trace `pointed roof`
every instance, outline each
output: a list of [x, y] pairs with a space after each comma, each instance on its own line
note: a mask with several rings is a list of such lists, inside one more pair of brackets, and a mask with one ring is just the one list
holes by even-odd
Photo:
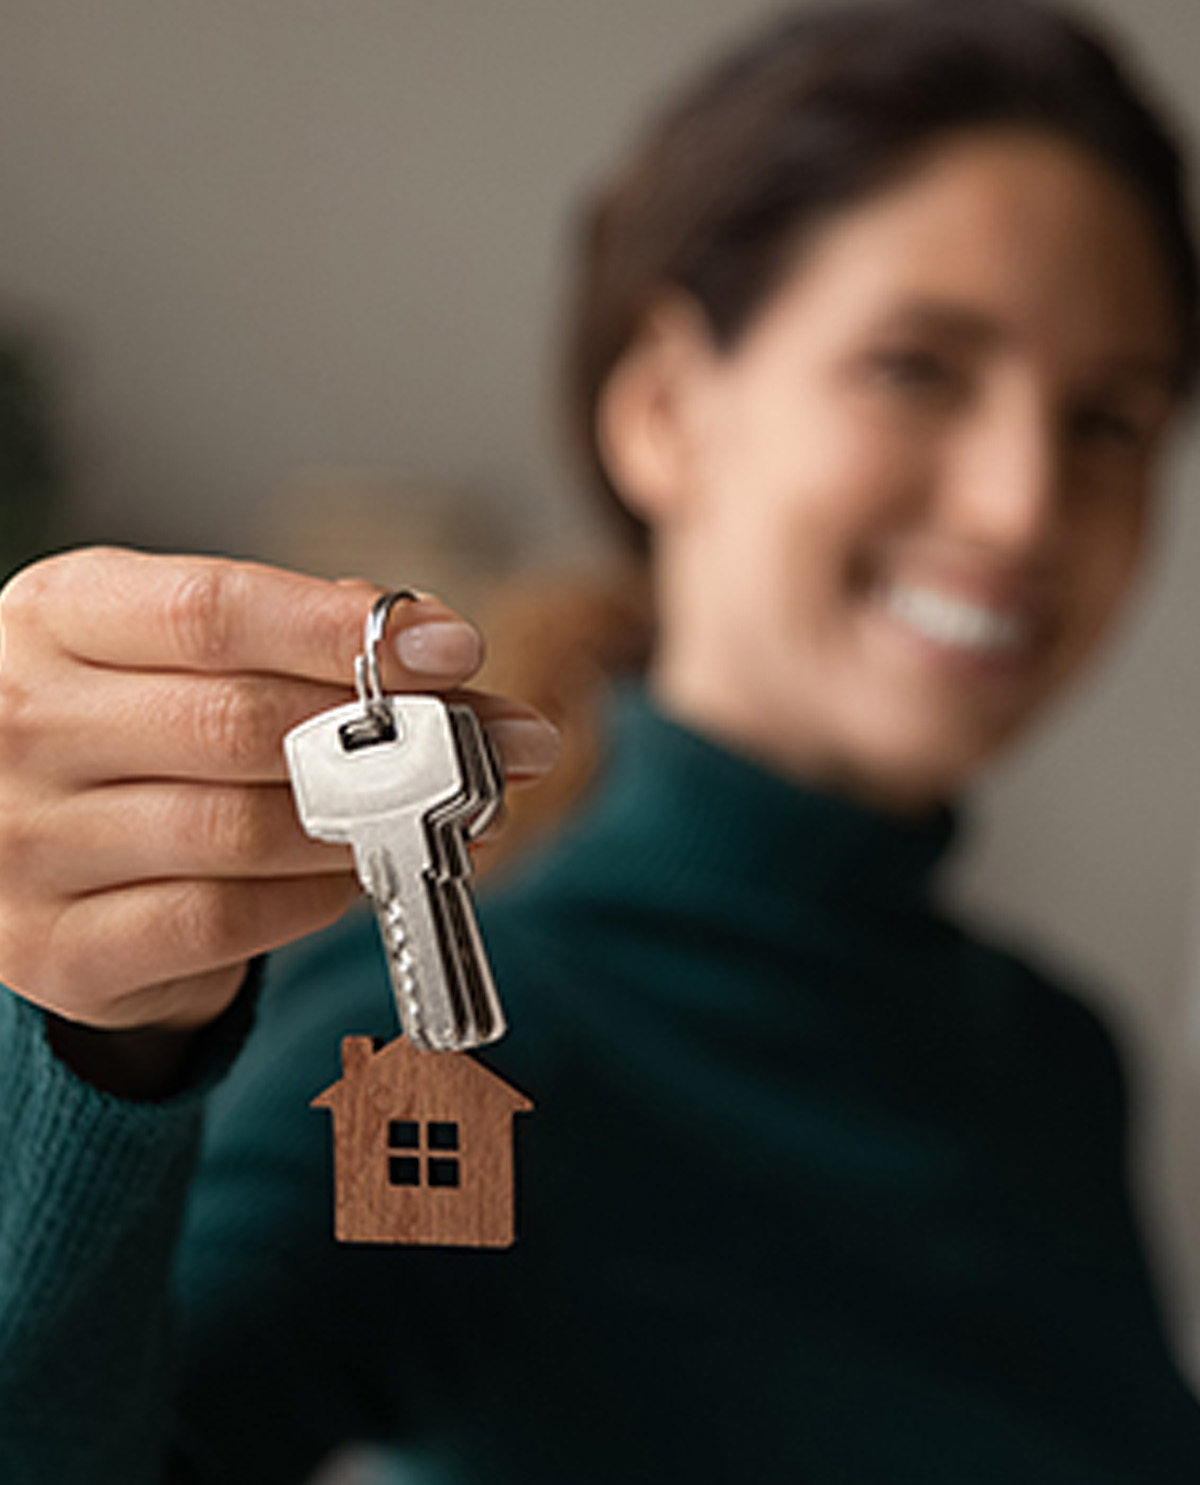
[[402, 1091], [414, 1101], [447, 1099], [477, 1107], [483, 1104], [494, 1110], [504, 1107], [511, 1113], [532, 1111], [532, 1102], [468, 1054], [422, 1051], [401, 1036], [381, 1047], [369, 1036], [347, 1036], [342, 1043], [343, 1075], [311, 1100], [311, 1107], [326, 1107], [336, 1111], [351, 1095], [351, 1084], [361, 1087], [361, 1080], [367, 1078], [372, 1089]]

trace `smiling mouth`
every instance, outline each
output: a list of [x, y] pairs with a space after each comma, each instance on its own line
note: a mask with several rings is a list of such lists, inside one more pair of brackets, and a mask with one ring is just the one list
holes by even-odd
[[883, 603], [890, 615], [916, 635], [948, 650], [989, 659], [1017, 659], [1027, 654], [1034, 636], [1034, 625], [1027, 616], [970, 601], [931, 587], [895, 585], [883, 592]]

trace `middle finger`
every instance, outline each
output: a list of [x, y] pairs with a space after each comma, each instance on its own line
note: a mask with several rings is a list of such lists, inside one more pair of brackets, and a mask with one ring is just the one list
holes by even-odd
[[55, 893], [70, 897], [151, 880], [218, 878], [279, 878], [304, 875], [328, 875], [353, 868], [349, 848], [310, 840], [298, 823], [290, 789], [285, 784], [221, 785], [187, 782], [136, 782], [110, 785], [68, 797], [40, 813], [37, 854], [22, 865], [28, 881], [52, 875]]
[[75, 788], [135, 779], [183, 779], [209, 782], [272, 783], [287, 778], [281, 739], [292, 726], [321, 711], [353, 699], [349, 691], [320, 683], [268, 675], [126, 672], [83, 667], [75, 674], [68, 696], [63, 690], [42, 696], [36, 724], [40, 772]]
[[[353, 700], [352, 692], [325, 684], [269, 675], [124, 672], [85, 668], [75, 673], [69, 688], [47, 688], [40, 697], [36, 718], [25, 738], [6, 744], [37, 748], [37, 773], [69, 789], [137, 779], [182, 780], [215, 783], [277, 783], [288, 778], [282, 742], [287, 731], [317, 713]], [[513, 699], [472, 691], [460, 691], [447, 698], [472, 704], [499, 751], [511, 785], [519, 785], [541, 776], [553, 765], [557, 752], [557, 734], [534, 708]]]

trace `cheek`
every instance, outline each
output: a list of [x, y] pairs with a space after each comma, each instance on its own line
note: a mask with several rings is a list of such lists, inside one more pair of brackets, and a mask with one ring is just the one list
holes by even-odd
[[893, 455], [885, 446], [862, 437], [860, 430], [840, 439], [827, 431], [818, 453], [803, 469], [803, 481], [790, 488], [791, 505], [778, 524], [788, 532], [787, 548], [805, 571], [814, 592], [829, 600], [856, 600], [887, 565], [889, 552], [921, 523], [928, 490], [927, 472]]
[[802, 385], [781, 376], [719, 406], [704, 436], [694, 517], [715, 565], [746, 575], [762, 589], [745, 595], [754, 608], [785, 589], [787, 608], [799, 611], [827, 605], [859, 582], [875, 554], [911, 523], [929, 479], [927, 453], [868, 430], [847, 400], [811, 379]]

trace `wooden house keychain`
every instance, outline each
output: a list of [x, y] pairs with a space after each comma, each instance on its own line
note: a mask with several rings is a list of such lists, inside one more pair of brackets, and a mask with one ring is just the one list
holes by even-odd
[[402, 589], [379, 598], [370, 612], [355, 672], [359, 701], [316, 716], [288, 732], [283, 743], [300, 820], [309, 836], [352, 846], [359, 879], [375, 907], [403, 1034], [380, 1048], [371, 1037], [347, 1036], [342, 1043], [342, 1077], [312, 1101], [334, 1115], [336, 1235], [340, 1241], [505, 1247], [515, 1239], [512, 1115], [533, 1109], [530, 1101], [465, 1053], [504, 1035], [505, 1021], [477, 926], [469, 888], [471, 865], [467, 843], [487, 828], [501, 806], [504, 778], [488, 739], [472, 708], [430, 695], [384, 695], [377, 653], [393, 606], [417, 595]]

